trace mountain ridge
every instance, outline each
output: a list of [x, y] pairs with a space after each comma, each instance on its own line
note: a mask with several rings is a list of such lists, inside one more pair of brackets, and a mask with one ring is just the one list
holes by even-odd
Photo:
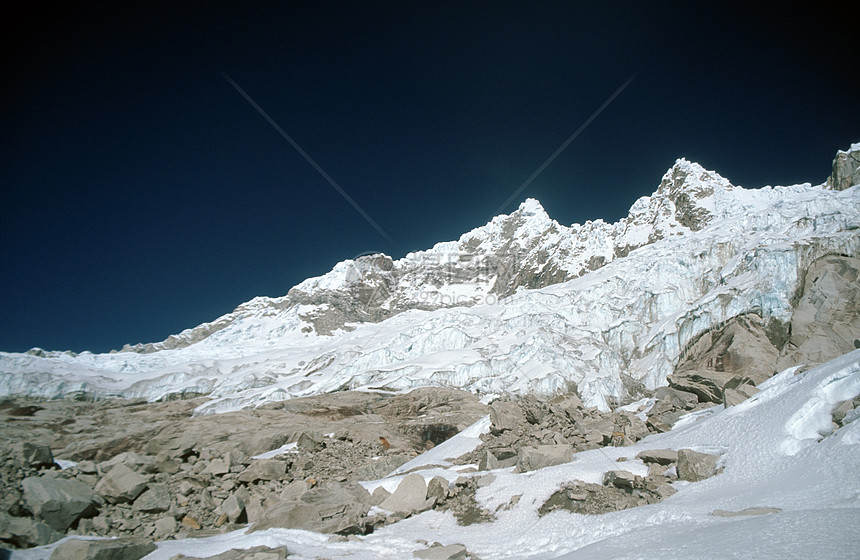
[[[603, 409], [665, 384], [694, 347], [693, 358], [704, 360], [709, 350], [695, 345], [707, 332], [716, 337], [737, 317], [748, 317], [752, 336], [767, 348], [763, 375], [770, 375], [789, 344], [795, 360], [810, 359], [810, 342], [828, 334], [809, 331], [814, 321], [794, 319], [803, 301], [809, 305], [806, 315], [831, 312], [821, 307], [822, 296], [803, 296], [840, 289], [839, 296], [854, 302], [851, 279], [860, 250], [860, 203], [857, 186], [835, 191], [828, 187], [858, 178], [850, 163], [860, 144], [854, 144], [825, 184], [745, 189], [696, 164], [680, 158], [664, 175], [655, 193], [635, 201], [627, 218], [613, 224], [597, 220], [567, 227], [558, 224], [531, 198], [512, 214], [500, 216], [454, 240], [396, 260], [376, 254], [337, 264], [331, 273], [304, 281], [280, 298], [255, 298], [217, 320], [179, 333], [172, 344], [110, 354], [0, 354], [0, 394], [24, 394], [50, 397], [78, 393], [158, 398], [206, 394], [212, 399], [200, 412], [226, 411], [294, 397], [346, 389], [404, 390], [421, 385], [451, 386], [479, 393], [551, 393], [576, 389], [588, 405]], [[848, 351], [853, 337], [860, 338], [860, 324], [851, 316], [839, 319], [840, 341], [829, 352]], [[820, 260], [835, 255], [838, 261], [825, 265], [808, 288], [804, 288], [805, 274]]]

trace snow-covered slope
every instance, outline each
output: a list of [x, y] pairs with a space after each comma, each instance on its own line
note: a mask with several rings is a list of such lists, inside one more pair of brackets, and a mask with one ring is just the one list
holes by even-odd
[[[548, 393], [576, 386], [587, 404], [607, 408], [607, 397], [622, 398], [633, 384], [651, 388], [663, 385], [685, 349], [701, 334], [737, 316], [753, 313], [775, 328], [789, 324], [805, 270], [823, 255], [860, 256], [860, 186], [831, 191], [826, 184], [744, 189], [694, 163], [681, 159], [666, 173], [654, 195], [636, 200], [627, 218], [611, 225], [599, 220], [565, 227], [550, 219], [536, 200], [526, 200], [520, 208], [450, 242], [395, 260], [380, 254], [340, 263], [327, 275], [304, 281], [280, 298], [255, 298], [229, 314], [158, 343], [111, 354], [0, 353], [0, 394], [23, 394], [53, 397], [79, 392], [156, 399], [172, 394], [207, 393], [214, 399], [203, 409], [214, 413], [286, 398], [350, 388], [384, 387], [402, 389], [431, 384], [461, 387], [477, 392]], [[833, 184], [845, 184], [843, 169]], [[856, 143], [846, 155], [860, 152]]]

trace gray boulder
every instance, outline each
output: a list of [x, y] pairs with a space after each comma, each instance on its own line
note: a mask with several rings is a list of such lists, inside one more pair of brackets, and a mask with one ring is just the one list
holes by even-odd
[[571, 445], [564, 444], [562, 445], [541, 445], [533, 447], [529, 446], [522, 447], [518, 450], [517, 459], [517, 466], [520, 472], [525, 472], [562, 464], [573, 461], [573, 449]]
[[515, 403], [508, 401], [496, 401], [490, 405], [490, 411], [491, 431], [495, 434], [499, 434], [513, 429], [525, 422], [525, 417], [521, 408]]
[[275, 527], [301, 529], [324, 533], [338, 533], [345, 534], [365, 532], [365, 519], [370, 508], [371, 496], [361, 485], [354, 484], [329, 484], [312, 489], [302, 494], [299, 499], [282, 502], [264, 512], [263, 518], [254, 524], [249, 531], [253, 532]]
[[65, 531], [79, 519], [83, 517], [94, 516], [97, 512], [97, 505], [98, 497], [85, 485], [77, 481], [64, 479], [44, 477], [27, 477], [22, 482], [24, 498], [33, 513], [54, 529], [61, 532]]
[[0, 512], [0, 542], [6, 543], [19, 548], [46, 545], [61, 539], [65, 536], [48, 525], [31, 518], [13, 517]]
[[107, 472], [112, 469], [115, 465], [122, 464], [139, 473], [148, 474], [153, 473], [158, 471], [158, 467], [155, 456], [143, 455], [133, 452], [124, 452], [117, 455], [108, 461], [102, 462], [100, 466], [103, 472]]
[[15, 452], [21, 462], [24, 466], [37, 469], [49, 467], [54, 465], [54, 460], [50, 446], [34, 444], [29, 442], [22, 442], [15, 445]]
[[700, 481], [715, 475], [716, 464], [719, 457], [716, 455], [701, 453], [688, 449], [682, 449], [678, 451], [678, 475], [680, 479], [692, 482]]
[[108, 473], [96, 484], [95, 491], [112, 503], [125, 503], [134, 501], [147, 487], [148, 479], [134, 471], [123, 463], [119, 463], [114, 465]]
[[166, 483], [155, 483], [149, 485], [146, 491], [141, 494], [134, 502], [132, 509], [136, 511], [141, 511], [145, 513], [155, 513], [164, 512], [169, 509], [171, 497]]
[[646, 450], [639, 453], [637, 457], [646, 463], [654, 463], [667, 466], [677, 462], [678, 458], [678, 452], [670, 449], [655, 449], [653, 450]]
[[710, 402], [719, 404], [723, 402], [723, 391], [725, 386], [736, 376], [732, 373], [723, 372], [711, 370], [695, 370], [693, 371], [686, 371], [668, 376], [670, 387], [683, 391], [695, 394], [698, 398], [700, 402]]
[[603, 481], [604, 485], [625, 489], [631, 489], [638, 485], [637, 477], [632, 473], [628, 471], [616, 470], [612, 470], [605, 473]]
[[51, 554], [50, 560], [138, 560], [156, 550], [156, 546], [151, 541], [136, 537], [122, 537], [124, 538], [89, 540], [71, 539], [60, 544]]
[[238, 480], [242, 482], [252, 483], [261, 480], [271, 481], [283, 478], [286, 472], [286, 464], [284, 461], [275, 459], [259, 459], [254, 461], [238, 475]]
[[427, 500], [427, 485], [422, 475], [417, 473], [412, 473], [403, 478], [395, 491], [385, 501], [380, 504], [380, 508], [394, 512], [411, 512], [422, 508]]
[[465, 560], [468, 554], [466, 547], [460, 544], [453, 544], [444, 546], [433, 546], [427, 549], [417, 550], [413, 552], [413, 557], [426, 560]]
[[313, 431], [307, 431], [300, 434], [297, 440], [297, 447], [300, 451], [309, 452], [315, 452], [323, 449], [325, 445], [323, 437], [320, 433]]
[[234, 494], [225, 499], [219, 507], [220, 512], [226, 515], [228, 519], [231, 523], [240, 523], [246, 521], [245, 508], [244, 503], [242, 499]]

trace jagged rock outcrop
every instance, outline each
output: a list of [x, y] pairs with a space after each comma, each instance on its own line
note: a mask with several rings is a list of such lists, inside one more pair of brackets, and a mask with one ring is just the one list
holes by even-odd
[[832, 166], [832, 172], [827, 181], [827, 185], [831, 188], [837, 190], [844, 190], [860, 183], [860, 143], [852, 145], [848, 151], [838, 151]]

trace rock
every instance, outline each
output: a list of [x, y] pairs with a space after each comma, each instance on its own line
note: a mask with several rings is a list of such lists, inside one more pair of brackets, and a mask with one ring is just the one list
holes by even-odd
[[637, 457], [646, 463], [654, 463], [667, 466], [677, 462], [678, 458], [678, 452], [670, 449], [656, 449], [654, 450], [646, 450], [639, 453]]
[[817, 365], [860, 348], [860, 259], [846, 256], [828, 255], [813, 262], [803, 274], [803, 288], [791, 318], [790, 335], [773, 370], [780, 371], [797, 364]]
[[[203, 560], [285, 560], [289, 553], [287, 547], [271, 548], [264, 546], [257, 546], [246, 550], [238, 549], [234, 549], [212, 556], [208, 556]], [[198, 560], [200, 557], [192, 557], [181, 554], [173, 557], [171, 560]]]
[[64, 532], [80, 518], [96, 515], [97, 511], [96, 505], [98, 498], [88, 487], [81, 483], [73, 480], [43, 477], [27, 477], [22, 482], [24, 498], [32, 512], [50, 526], [58, 531]]
[[513, 429], [525, 422], [525, 417], [521, 408], [515, 403], [508, 401], [496, 401], [490, 405], [490, 410], [491, 432], [495, 434], [499, 434]]
[[492, 470], [500, 468], [500, 464], [497, 458], [488, 450], [482, 455], [479, 464], [479, 470], [483, 471], [488, 470]]
[[617, 488], [627, 489], [631, 489], [637, 486], [639, 482], [634, 474], [628, 471], [618, 470], [612, 470], [605, 473], [603, 480], [603, 485], [613, 486]]
[[76, 464], [76, 467], [79, 473], [91, 475], [92, 474], [97, 474], [98, 470], [96, 464], [92, 461], [81, 461]]
[[831, 414], [833, 422], [841, 426], [847, 414], [855, 408], [853, 401], [847, 400], [839, 403], [834, 409]]
[[18, 458], [24, 466], [36, 469], [46, 468], [54, 465], [54, 459], [50, 447], [43, 445], [39, 445], [28, 442], [22, 442], [15, 445], [15, 452]]
[[260, 480], [265, 480], [269, 481], [282, 479], [286, 472], [286, 464], [284, 461], [275, 459], [258, 459], [253, 461], [250, 465], [239, 474], [238, 481], [250, 483]]
[[155, 529], [154, 536], [157, 538], [166, 538], [177, 532], [177, 524], [176, 519], [172, 516], [168, 515], [159, 519], [155, 523]]
[[391, 493], [387, 491], [384, 487], [380, 486], [375, 488], [371, 496], [371, 505], [378, 506], [391, 496]]
[[533, 447], [530, 446], [522, 447], [518, 450], [517, 462], [517, 466], [520, 472], [525, 472], [562, 464], [573, 461], [573, 449], [571, 445], [541, 445]]
[[319, 433], [314, 431], [307, 431], [300, 434], [297, 440], [297, 448], [301, 451], [310, 453], [318, 451], [325, 447], [323, 436]]
[[157, 549], [151, 541], [136, 537], [121, 537], [123, 538], [89, 540], [71, 539], [60, 544], [51, 554], [50, 560], [138, 560]]
[[845, 151], [839, 150], [832, 164], [832, 172], [826, 183], [829, 188], [835, 190], [845, 190], [856, 184], [860, 184], [860, 151], [854, 150]]
[[164, 512], [169, 509], [171, 498], [167, 484], [161, 483], [155, 483], [149, 485], [146, 491], [141, 494], [134, 502], [132, 509], [146, 513], [155, 513]]
[[241, 523], [246, 520], [244, 503], [241, 498], [237, 497], [235, 494], [228, 497], [219, 507], [221, 512], [227, 515], [228, 520], [232, 523]]
[[115, 465], [122, 464], [139, 473], [146, 474], [157, 472], [155, 456], [143, 455], [133, 452], [123, 452], [109, 460], [101, 463], [102, 472], [107, 472], [112, 469]]
[[418, 473], [412, 473], [403, 478], [395, 491], [379, 506], [383, 509], [394, 512], [411, 512], [420, 508], [424, 505], [427, 499], [427, 486], [422, 475]]
[[693, 371], [685, 371], [668, 376], [670, 387], [695, 394], [698, 398], [700, 402], [722, 403], [723, 391], [724, 387], [735, 377], [735, 374], [710, 370], [695, 370]]
[[718, 509], [713, 511], [711, 515], [719, 517], [755, 516], [778, 513], [782, 512], [781, 508], [760, 507], [752, 507], [736, 512], [729, 511]]
[[655, 392], [655, 397], [657, 400], [656, 406], [663, 403], [666, 408], [655, 412], [648, 412], [649, 415], [654, 413], [665, 412], [675, 409], [691, 409], [697, 404], [699, 399], [695, 394], [672, 387], [660, 387]]
[[224, 460], [220, 459], [212, 459], [206, 467], [202, 472], [206, 474], [211, 474], [217, 476], [221, 476], [225, 474], [229, 473], [230, 467]]
[[201, 525], [199, 521], [194, 517], [185, 514], [180, 523], [184, 526], [194, 530], [198, 530], [201, 529]]
[[176, 474], [180, 469], [180, 462], [165, 452], [161, 452], [155, 456], [154, 463], [154, 467], [157, 472], [168, 474]]
[[425, 549], [413, 551], [413, 557], [427, 560], [465, 560], [467, 557], [467, 551], [466, 547], [460, 544], [453, 544], [445, 546], [435, 546]]
[[13, 517], [0, 512], [0, 541], [19, 548], [24, 548], [49, 544], [61, 539], [64, 535], [45, 523], [40, 522], [31, 518]]
[[433, 499], [438, 503], [447, 497], [449, 485], [448, 480], [440, 476], [434, 476], [427, 484], [427, 499]]
[[735, 388], [724, 388], [723, 403], [725, 407], [735, 406], [761, 391], [753, 385], [747, 384], [742, 384]]
[[253, 532], [275, 527], [301, 529], [324, 533], [352, 534], [365, 532], [366, 515], [370, 507], [371, 496], [361, 485], [353, 484], [329, 484], [308, 490], [297, 500], [282, 502], [265, 512], [263, 518], [254, 524], [248, 531]]
[[131, 502], [147, 488], [148, 479], [134, 471], [123, 463], [119, 463], [114, 465], [108, 473], [96, 484], [95, 491], [112, 503], [122, 503]]
[[678, 475], [680, 479], [692, 482], [700, 481], [710, 477], [715, 473], [716, 463], [719, 458], [717, 455], [696, 452], [689, 449], [682, 449], [678, 451]]

